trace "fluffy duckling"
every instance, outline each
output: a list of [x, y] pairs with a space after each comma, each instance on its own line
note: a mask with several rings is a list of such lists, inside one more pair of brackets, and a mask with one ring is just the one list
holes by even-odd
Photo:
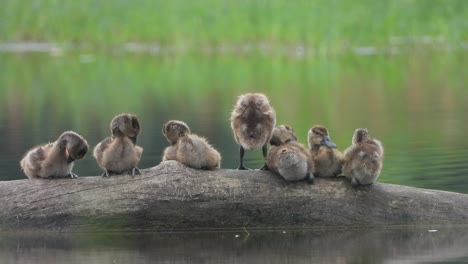
[[187, 124], [181, 121], [172, 120], [163, 125], [162, 132], [166, 138], [172, 145], [165, 149], [162, 160], [175, 160], [195, 169], [201, 169], [212, 170], [220, 167], [221, 156], [217, 150], [215, 149], [203, 138], [191, 133], [190, 129]]
[[267, 156], [267, 165], [269, 169], [283, 177], [287, 181], [297, 181], [306, 179], [309, 183], [313, 183], [314, 179], [313, 168], [313, 164], [310, 156], [310, 152], [300, 143], [296, 142], [297, 138], [295, 131], [287, 125], [281, 125], [273, 130], [273, 134], [271, 138], [270, 143], [272, 146]]
[[182, 121], [176, 120], [172, 120], [162, 125], [162, 132], [163, 134], [171, 145], [164, 150], [162, 161], [171, 160], [177, 160], [176, 154], [177, 150], [177, 146], [175, 146], [180, 138], [191, 133], [190, 129], [186, 123]]
[[83, 158], [86, 154], [89, 147], [87, 141], [80, 135], [72, 131], [66, 131], [54, 142], [36, 147], [28, 151], [20, 163], [22, 169], [29, 178], [61, 178], [68, 177], [75, 178], [79, 177], [71, 171], [75, 161]]
[[343, 157], [342, 153], [336, 150], [336, 146], [332, 141], [328, 133], [328, 130], [323, 126], [319, 125], [315, 125], [309, 130], [308, 135], [308, 145], [311, 152], [312, 159], [314, 163], [315, 171], [314, 175], [317, 177], [333, 177], [338, 176], [341, 172], [343, 161]]
[[110, 125], [112, 136], [105, 139], [94, 147], [94, 156], [96, 159], [98, 166], [104, 170], [103, 176], [108, 177], [112, 174], [117, 174], [130, 173], [132, 176], [141, 174], [140, 170], [136, 167], [142, 156], [143, 148], [136, 145], [136, 141], [137, 137], [140, 132], [140, 125], [136, 116], [132, 114], [121, 114], [113, 118]]
[[[248, 169], [243, 164], [243, 159], [245, 150], [256, 149], [262, 148], [263, 157], [266, 161], [267, 151], [267, 144], [270, 140], [274, 128], [276, 123], [276, 117], [274, 109], [271, 107], [267, 98], [264, 94], [254, 93], [240, 95], [230, 117], [231, 125], [235, 140], [240, 146], [240, 161], [238, 170], [244, 170]], [[261, 169], [265, 170], [268, 169], [266, 163]]]
[[375, 139], [371, 138], [367, 130], [367, 129], [360, 128], [355, 131], [352, 140], [352, 144], [344, 153], [344, 158], [343, 173], [351, 182], [352, 186], [363, 185], [371, 185], [379, 176], [383, 166], [383, 158], [384, 150], [381, 142]]

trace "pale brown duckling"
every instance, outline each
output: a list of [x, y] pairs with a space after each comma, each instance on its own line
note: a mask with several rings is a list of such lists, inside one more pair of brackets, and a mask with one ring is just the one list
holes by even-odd
[[308, 143], [315, 169], [314, 175], [317, 177], [335, 177], [341, 174], [341, 171], [343, 163], [343, 155], [340, 151], [336, 150], [336, 144], [334, 144], [330, 137], [327, 129], [323, 126], [319, 125], [315, 125], [309, 130], [308, 135]]
[[129, 173], [133, 176], [141, 174], [140, 170], [136, 167], [141, 158], [144, 149], [136, 145], [136, 141], [137, 137], [140, 132], [140, 124], [137, 117], [132, 114], [121, 114], [113, 118], [110, 125], [112, 136], [105, 139], [94, 147], [94, 156], [96, 159], [98, 166], [104, 170], [103, 177], [108, 177], [112, 174], [118, 174]]
[[[267, 98], [264, 94], [256, 93], [250, 93], [239, 96], [238, 100], [231, 114], [231, 127], [236, 141], [240, 146], [240, 161], [238, 170], [244, 170], [248, 169], [243, 164], [243, 159], [245, 150], [256, 149], [262, 148], [263, 157], [266, 161], [267, 151], [267, 144], [270, 140], [274, 128], [276, 123], [276, 117], [274, 109], [271, 107]], [[268, 169], [266, 163], [261, 169], [265, 170]]]
[[195, 169], [201, 169], [212, 170], [220, 167], [221, 156], [218, 151], [211, 146], [204, 138], [191, 133], [190, 129], [187, 124], [181, 121], [172, 120], [163, 125], [162, 132], [165, 137], [172, 145], [166, 148], [164, 151], [162, 160], [175, 160]]
[[176, 154], [177, 152], [177, 146], [175, 146], [180, 138], [188, 134], [191, 134], [190, 128], [188, 126], [185, 122], [177, 120], [172, 120], [162, 125], [162, 132], [165, 137], [171, 145], [164, 150], [162, 161], [171, 160], [177, 160]]
[[343, 173], [351, 182], [352, 186], [363, 185], [371, 185], [379, 176], [383, 166], [383, 160], [384, 150], [381, 142], [375, 139], [371, 138], [367, 130], [367, 129], [360, 128], [355, 131], [352, 140], [352, 144], [344, 153], [344, 158]]
[[313, 183], [314, 179], [313, 169], [314, 169], [309, 150], [296, 141], [297, 137], [295, 131], [287, 125], [281, 125], [273, 130], [273, 134], [271, 138], [270, 143], [272, 146], [267, 156], [267, 165], [270, 170], [278, 174], [287, 181], [307, 180], [309, 183]]
[[89, 147], [87, 141], [80, 135], [72, 131], [66, 131], [54, 142], [36, 147], [28, 151], [20, 163], [22, 169], [29, 178], [61, 178], [68, 177], [75, 178], [79, 177], [71, 171], [75, 161], [83, 158], [86, 154]]

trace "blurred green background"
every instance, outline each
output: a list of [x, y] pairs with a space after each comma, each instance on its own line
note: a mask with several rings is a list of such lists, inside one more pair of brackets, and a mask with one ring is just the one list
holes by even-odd
[[[68, 1], [46, 0], [28, 1], [2, 0], [0, 8], [0, 180], [25, 179], [19, 167], [19, 160], [30, 147], [56, 139], [64, 130], [74, 130], [84, 136], [92, 147], [109, 134], [109, 123], [114, 115], [131, 111], [139, 116], [143, 129], [137, 143], [146, 149], [139, 167], [146, 168], [159, 164], [163, 150], [168, 144], [160, 132], [163, 122], [173, 118], [186, 121], [195, 133], [206, 137], [222, 153], [222, 168], [237, 168], [238, 150], [231, 133], [228, 119], [237, 95], [248, 92], [264, 92], [277, 112], [278, 124], [289, 124], [295, 128], [302, 143], [306, 143], [307, 130], [314, 124], [322, 124], [328, 127], [334, 141], [342, 151], [350, 145], [353, 132], [357, 127], [367, 127], [372, 135], [382, 141], [386, 150], [385, 165], [379, 181], [468, 193], [468, 92], [466, 71], [468, 54], [468, 1], [462, 0], [324, 1], [252, 0], [248, 1], [206, 0], [193, 1], [165, 0]], [[90, 152], [83, 161], [76, 162], [74, 171], [82, 176], [101, 174]], [[247, 165], [253, 168], [262, 167], [261, 150], [246, 153]]]

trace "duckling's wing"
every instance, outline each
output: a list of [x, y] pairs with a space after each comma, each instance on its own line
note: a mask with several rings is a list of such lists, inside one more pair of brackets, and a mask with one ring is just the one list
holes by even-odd
[[101, 163], [103, 154], [104, 153], [106, 149], [108, 149], [113, 139], [110, 137], [109, 137], [99, 142], [94, 149], [93, 155], [96, 159], [99, 165]]
[[43, 146], [40, 146], [33, 150], [31, 152], [28, 156], [29, 156], [28, 165], [29, 163], [30, 169], [31, 169], [37, 172], [41, 169], [41, 165], [44, 160], [46, 159], [48, 151], [51, 148], [47, 145]]
[[135, 152], [137, 156], [137, 159], [140, 160], [143, 152], [143, 148], [139, 146], [135, 146]]

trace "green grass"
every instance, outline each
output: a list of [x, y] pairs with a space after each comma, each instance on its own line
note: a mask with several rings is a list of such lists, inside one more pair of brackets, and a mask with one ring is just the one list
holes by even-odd
[[447, 43], [456, 43], [468, 40], [468, 3], [464, 0], [401, 0], [385, 1], [363, 0], [356, 1], [318, 0], [296, 0], [292, 1], [274, 0], [265, 1], [257, 0], [246, 1], [212, 0], [187, 1], [183, 0], [134, 0], [96, 1], [92, 0], [72, 1], [42, 0], [32, 1], [3, 0], [0, 4], [0, 41], [50, 41], [79, 43], [91, 48], [98, 48], [131, 41], [142, 42], [155, 42], [170, 46], [204, 46], [208, 44], [258, 42], [285, 43], [302, 43], [315, 48], [320, 52], [339, 49], [348, 45], [375, 45], [379, 46], [389, 43], [393, 37], [431, 36], [440, 37]]

